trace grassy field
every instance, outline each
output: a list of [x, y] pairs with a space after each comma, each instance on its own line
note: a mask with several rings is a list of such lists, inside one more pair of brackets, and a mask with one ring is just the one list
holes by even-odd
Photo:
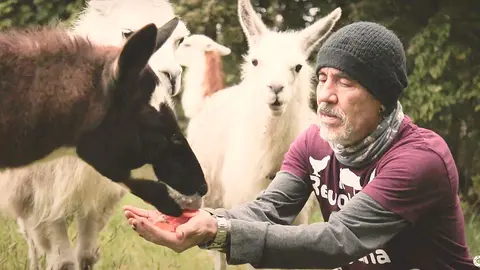
[[[131, 195], [127, 195], [119, 206], [115, 214], [110, 221], [107, 228], [101, 234], [100, 241], [101, 259], [98, 263], [96, 269], [108, 270], [117, 269], [125, 270], [162, 269], [177, 269], [181, 270], [200, 269], [213, 269], [213, 264], [211, 258], [206, 252], [197, 248], [194, 248], [181, 254], [178, 254], [169, 250], [150, 243], [137, 236], [133, 230], [128, 226], [121, 210], [121, 206], [125, 204], [131, 204], [142, 207], [149, 208], [144, 202]], [[14, 221], [0, 217], [0, 270], [5, 270], [28, 269], [28, 257], [24, 240], [18, 232]], [[467, 222], [467, 231], [468, 243], [473, 255], [480, 255], [480, 219], [469, 219]], [[71, 237], [75, 239], [75, 227], [72, 225], [69, 232]], [[229, 266], [228, 270], [239, 270], [245, 268], [239, 267]], [[318, 212], [313, 220], [320, 220]]]

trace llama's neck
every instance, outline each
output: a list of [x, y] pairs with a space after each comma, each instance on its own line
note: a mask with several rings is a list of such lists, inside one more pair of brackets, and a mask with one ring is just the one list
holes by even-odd
[[217, 52], [206, 52], [200, 61], [196, 61], [196, 64], [190, 65], [187, 69], [185, 76], [185, 85], [184, 92], [182, 96], [182, 104], [186, 116], [190, 118], [199, 111], [203, 103], [203, 99], [224, 88], [223, 79], [223, 73], [220, 56]]
[[209, 96], [218, 91], [224, 88], [223, 73], [223, 69], [221, 57], [219, 53], [214, 51], [205, 52], [205, 62], [204, 79], [203, 83], [204, 87], [204, 95], [205, 97]]
[[193, 65], [187, 67], [184, 80], [185, 84], [183, 91], [182, 98], [182, 106], [186, 117], [190, 118], [197, 113], [201, 104], [203, 100], [204, 91], [203, 87], [205, 68], [202, 61], [200, 63]]
[[246, 90], [238, 95], [245, 94], [242, 104], [252, 104], [248, 106], [236, 106], [236, 110], [242, 111], [242, 116], [239, 118], [237, 123], [232, 123], [235, 128], [231, 131], [236, 133], [236, 140], [241, 141], [240, 145], [247, 146], [252, 152], [249, 163], [253, 171], [248, 170], [245, 174], [251, 174], [251, 181], [258, 183], [268, 183], [271, 175], [278, 171], [280, 165], [284, 155], [288, 150], [289, 146], [295, 139], [308, 125], [306, 124], [309, 111], [308, 103], [300, 95], [293, 98], [287, 106], [283, 114], [279, 116], [272, 115], [267, 104], [256, 96], [252, 96], [252, 89], [246, 89], [247, 85], [243, 85], [239, 91]]
[[[282, 115], [273, 115], [265, 103], [257, 103], [256, 106], [260, 106], [256, 110], [252, 110], [249, 118], [254, 120], [261, 133], [260, 135], [264, 138], [262, 143], [271, 143], [275, 144], [275, 140], [290, 140], [296, 137], [300, 131], [307, 127], [307, 119], [312, 112], [308, 106], [308, 97], [306, 98], [303, 93], [308, 92], [308, 89], [298, 89], [295, 96], [292, 99], [286, 106]], [[265, 112], [262, 114], [258, 113], [261, 109]]]
[[[188, 66], [185, 73], [185, 86], [183, 95], [190, 97], [193, 95], [203, 97], [204, 91], [203, 87], [204, 81], [204, 75], [206, 68], [204, 64], [204, 59], [193, 65]], [[202, 86], [202, 89], [198, 88]]]
[[[238, 151], [244, 155], [248, 155], [248, 165], [242, 167], [242, 185], [234, 187], [238, 189], [245, 187], [250, 187], [244, 190], [239, 190], [240, 193], [245, 194], [245, 198], [250, 198], [266, 187], [271, 181], [271, 179], [280, 168], [285, 153], [287, 152], [290, 145], [305, 127], [305, 119], [309, 113], [308, 103], [304, 101], [302, 96], [294, 97], [287, 106], [283, 114], [279, 116], [272, 115], [266, 103], [262, 103], [258, 97], [252, 96], [244, 96], [244, 100], [252, 102], [251, 106], [239, 107], [235, 109], [246, 110], [235, 126], [235, 143], [244, 149]], [[248, 90], [242, 87], [240, 90]], [[237, 157], [241, 160], [244, 158]], [[233, 187], [227, 186], [228, 189]], [[248, 91], [250, 95], [252, 92]]]

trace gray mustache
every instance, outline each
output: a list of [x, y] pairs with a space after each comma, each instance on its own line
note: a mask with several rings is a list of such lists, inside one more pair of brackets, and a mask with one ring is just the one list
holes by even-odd
[[319, 104], [317, 110], [317, 114], [321, 114], [319, 113], [325, 114], [329, 116], [337, 117], [343, 121], [345, 120], [345, 116], [340, 112], [335, 111], [335, 110], [326, 103], [323, 102]]

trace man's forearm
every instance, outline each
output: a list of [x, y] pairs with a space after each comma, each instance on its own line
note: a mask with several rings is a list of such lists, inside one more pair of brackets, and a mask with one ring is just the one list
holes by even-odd
[[[291, 224], [305, 204], [312, 191], [311, 187], [301, 179], [287, 172], [279, 172], [265, 191], [260, 194], [256, 199], [252, 201], [228, 210], [221, 208], [215, 209], [213, 213], [226, 217], [231, 225], [232, 220], [238, 220], [254, 222], [257, 224], [262, 221], [261, 227], [267, 224]], [[243, 237], [235, 240], [234, 245], [241, 246], [244, 241], [251, 244], [257, 240], [265, 238], [259, 238], [253, 233], [248, 232], [249, 229], [257, 230], [258, 228], [246, 226], [243, 231]], [[246, 252], [240, 257], [250, 257], [254, 254], [249, 254], [250, 249], [235, 249], [240, 252]], [[231, 250], [228, 241], [226, 250]], [[227, 239], [231, 239], [231, 232], [229, 232]], [[237, 230], [243, 226], [237, 225]]]
[[231, 209], [218, 208], [214, 211], [225, 216], [230, 219], [236, 219], [246, 221], [258, 221], [267, 222], [271, 224], [291, 224], [304, 206], [312, 191], [303, 180], [287, 172], [279, 172], [267, 189], [254, 200]]
[[[386, 243], [409, 223], [397, 215], [384, 209], [366, 194], [359, 193], [339, 212], [332, 213], [328, 222], [323, 222], [309, 225], [293, 226], [274, 225], [264, 222], [252, 222], [240, 220], [231, 220], [231, 240], [230, 251], [227, 255], [228, 264], [240, 264], [249, 263], [257, 267], [280, 268], [332, 268], [344, 265], [369, 253], [376, 248]], [[360, 211], [363, 216], [357, 216]]]

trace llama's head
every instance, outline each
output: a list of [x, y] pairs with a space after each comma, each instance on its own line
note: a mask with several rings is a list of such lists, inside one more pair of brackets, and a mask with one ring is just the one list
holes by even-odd
[[132, 34], [121, 49], [119, 54], [111, 59], [106, 59], [103, 73], [94, 75], [102, 78], [100, 91], [106, 94], [109, 98], [108, 109], [99, 124], [92, 127], [80, 137], [77, 146], [77, 155], [91, 165], [103, 175], [117, 182], [124, 182], [133, 193], [156, 207], [161, 211], [173, 215], [179, 215], [181, 211], [180, 207], [169, 197], [165, 185], [149, 180], [130, 180], [131, 170], [138, 168], [146, 164], [151, 164], [158, 179], [184, 195], [206, 195], [207, 187], [203, 173], [198, 161], [177, 123], [173, 110], [164, 102], [158, 105], [158, 110], [150, 105], [151, 96], [159, 82], [158, 78], [151, 68], [148, 63], [150, 58], [165, 42], [178, 24], [178, 19], [175, 18], [157, 30], [154, 24], [149, 24]]
[[[249, 48], [248, 53], [244, 57], [245, 61], [242, 66], [242, 78], [247, 85], [245, 90], [250, 91], [259, 98], [255, 99], [260, 102], [259, 106], [263, 106], [271, 111], [273, 115], [282, 115], [289, 103], [294, 99], [299, 99], [299, 94], [306, 97], [311, 88], [312, 69], [308, 64], [307, 60], [311, 53], [328, 34], [341, 16], [341, 11], [339, 7], [322, 19], [299, 31], [291, 31], [279, 32], [268, 29], [259, 16], [255, 13], [250, 0], [238, 0], [238, 12], [241, 26], [246, 36]], [[302, 90], [306, 93], [297, 93]]]
[[[73, 28], [75, 32], [89, 37], [93, 41], [103, 44], [114, 45], [122, 45], [131, 34], [145, 25], [151, 23], [158, 25], [162, 25], [175, 16], [173, 9], [169, 2], [165, 0], [91, 0], [87, 2], [87, 8], [80, 14], [79, 18], [74, 24]], [[170, 102], [170, 97], [179, 93], [181, 84], [181, 77], [182, 69], [179, 63], [176, 61], [174, 53], [185, 37], [190, 34], [184, 22], [180, 21], [170, 38], [165, 43], [151, 58], [149, 63], [151, 67], [160, 79], [160, 83], [151, 100], [158, 106], [159, 102], [166, 99]]]
[[194, 34], [185, 38], [178, 48], [176, 52], [176, 57], [179, 63], [184, 66], [188, 67], [199, 63], [203, 63], [204, 59], [206, 53], [211, 52], [217, 53], [220, 56], [225, 56], [231, 54], [231, 49], [227, 47], [216, 42], [209, 37], [204, 35], [198, 34]]

